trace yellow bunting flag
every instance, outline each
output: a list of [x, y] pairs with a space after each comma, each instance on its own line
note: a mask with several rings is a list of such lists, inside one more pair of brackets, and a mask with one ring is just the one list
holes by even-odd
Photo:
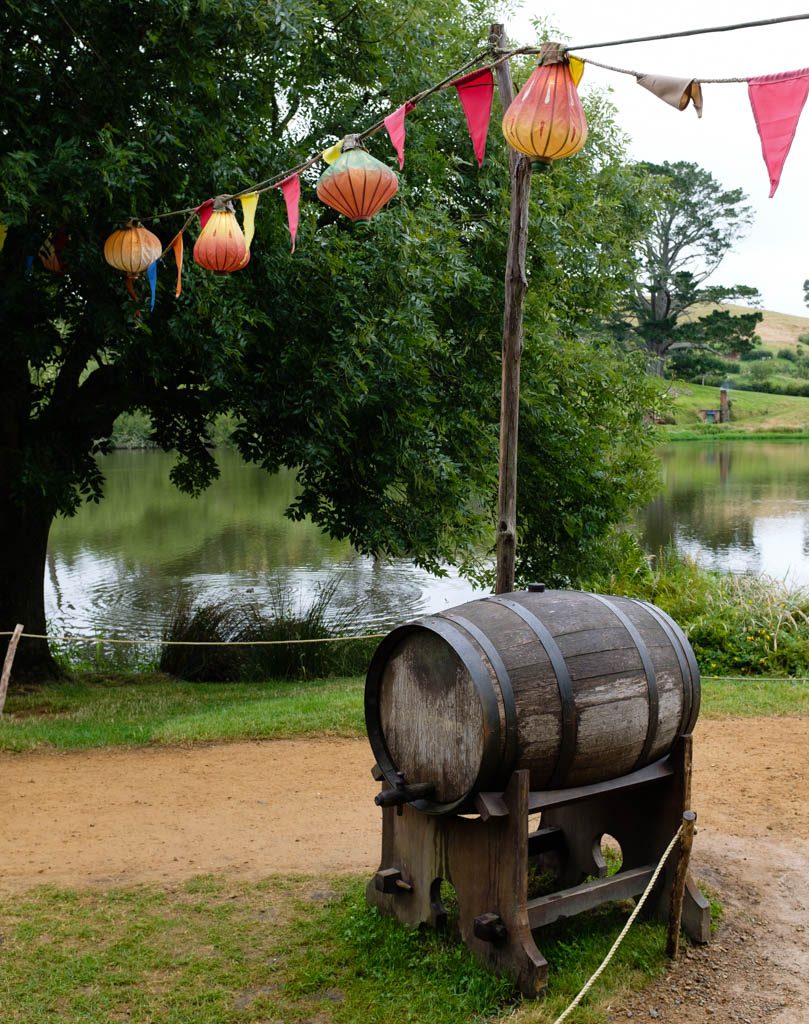
[[257, 192], [251, 192], [239, 197], [242, 206], [243, 218], [243, 231], [245, 238], [245, 243], [246, 247], [245, 254], [242, 264], [246, 263], [249, 258], [251, 242], [254, 236], [255, 224], [255, 215], [259, 196]]
[[179, 297], [181, 293], [182, 281], [183, 255], [183, 235], [180, 231], [172, 240], [169, 247], [173, 250], [177, 267], [177, 280], [175, 293], [175, 297]]
[[327, 164], [331, 165], [339, 158], [342, 153], [342, 147], [345, 140], [341, 139], [340, 141], [331, 147], [323, 151], [321, 155], [323, 159]]
[[575, 57], [569, 57], [569, 65], [574, 84], [578, 87], [580, 81], [584, 73], [585, 61]]

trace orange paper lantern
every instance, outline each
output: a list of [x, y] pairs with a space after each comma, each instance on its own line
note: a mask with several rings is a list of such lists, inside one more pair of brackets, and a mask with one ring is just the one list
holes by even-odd
[[502, 128], [505, 138], [514, 149], [545, 165], [578, 152], [585, 144], [588, 132], [586, 118], [570, 68], [568, 58], [557, 44], [546, 44], [540, 56], [540, 62], [507, 110], [503, 118]]
[[136, 276], [144, 271], [159, 258], [162, 252], [162, 245], [158, 237], [140, 224], [137, 220], [131, 219], [126, 227], [111, 234], [104, 244], [104, 257], [110, 265], [132, 277]]
[[194, 261], [204, 268], [223, 275], [230, 274], [246, 265], [248, 253], [245, 238], [236, 218], [232, 205], [228, 202], [216, 198], [212, 211], [195, 244], [193, 252]]
[[356, 137], [348, 137], [343, 145], [341, 156], [322, 174], [317, 187], [317, 196], [323, 202], [354, 221], [368, 221], [398, 192], [398, 179], [396, 174], [385, 164], [368, 154]]

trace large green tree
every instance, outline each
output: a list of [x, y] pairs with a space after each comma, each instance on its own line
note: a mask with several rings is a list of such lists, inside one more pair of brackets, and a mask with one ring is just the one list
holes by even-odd
[[666, 356], [679, 351], [697, 349], [718, 353], [749, 351], [756, 342], [755, 330], [762, 317], [760, 312], [734, 314], [724, 309], [704, 309], [708, 306], [738, 300], [754, 302], [760, 298], [756, 288], [744, 285], [726, 287], [706, 283], [738, 240], [744, 237], [752, 222], [752, 212], [741, 189], [724, 189], [710, 172], [694, 163], [681, 161], [661, 164], [641, 163], [638, 169], [658, 183], [655, 217], [639, 249], [639, 273], [625, 299], [618, 327], [619, 335], [635, 337], [646, 350], [655, 370], [661, 374]]
[[[96, 456], [107, 448], [115, 416], [132, 408], [149, 411], [158, 443], [178, 453], [174, 482], [195, 494], [217, 474], [207, 440], [213, 416], [230, 409], [242, 421], [235, 438], [243, 455], [271, 470], [283, 465], [297, 468], [301, 494], [291, 510], [368, 552], [411, 556], [435, 568], [445, 559], [473, 565], [490, 534], [496, 479], [499, 349], [508, 194], [504, 145], [493, 131], [483, 172], [474, 165], [460, 107], [449, 92], [409, 119], [406, 174], [395, 202], [369, 226], [353, 226], [313, 200], [316, 169], [305, 179], [298, 252], [292, 257], [280, 195], [262, 197], [251, 264], [231, 278], [219, 279], [186, 261], [183, 295], [174, 301], [172, 271], [161, 270], [156, 308], [137, 317], [122, 280], [100, 257], [104, 237], [131, 215], [142, 219], [248, 185], [355, 129], [464, 62], [486, 38], [483, 3], [424, 0], [402, 10], [383, 2], [216, 0], [82, 0], [71, 5], [8, 2], [2, 9], [0, 195], [8, 236], [2, 255], [3, 287], [0, 314], [5, 370], [0, 379], [0, 630], [20, 620], [30, 632], [44, 632], [43, 569], [50, 521], [102, 496], [103, 478]], [[591, 358], [573, 337], [601, 319], [632, 271], [634, 246], [647, 210], [637, 176], [626, 167], [607, 104], [593, 99], [589, 149], [536, 182], [524, 406], [522, 569], [561, 577], [584, 565], [595, 544], [650, 484], [649, 435], [642, 416], [651, 401], [634, 363]], [[66, 274], [53, 274], [31, 258], [50, 232], [67, 230]], [[25, 643], [18, 654], [18, 676], [46, 677], [55, 670], [45, 644]], [[153, 224], [167, 242], [182, 221]], [[372, 142], [377, 156], [392, 159], [384, 137]]]

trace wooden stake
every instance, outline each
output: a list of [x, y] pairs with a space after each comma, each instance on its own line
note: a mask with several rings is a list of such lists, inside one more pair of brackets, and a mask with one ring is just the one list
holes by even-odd
[[676, 959], [679, 951], [680, 931], [683, 907], [683, 902], [694, 833], [694, 825], [697, 817], [695, 812], [687, 810], [683, 813], [682, 830], [674, 882], [672, 889], [667, 938], [667, 954], [671, 959]]
[[0, 677], [0, 716], [2, 716], [8, 688], [12, 666], [18, 643], [24, 628], [23, 624], [17, 624], [9, 640]]
[[[505, 593], [514, 590], [516, 546], [516, 510], [520, 367], [523, 344], [523, 310], [527, 280], [525, 264], [526, 257], [531, 176], [531, 161], [510, 147], [511, 210], [505, 279], [505, 301], [503, 331], [498, 509], [496, 539], [496, 594]], [[504, 61], [496, 67], [499, 97], [504, 114], [515, 97], [509, 62]], [[505, 28], [496, 22], [491, 26], [490, 41], [501, 50], [506, 48]]]

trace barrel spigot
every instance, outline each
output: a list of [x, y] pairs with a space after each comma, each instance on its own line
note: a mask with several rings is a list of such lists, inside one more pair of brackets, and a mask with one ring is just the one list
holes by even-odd
[[431, 798], [435, 792], [435, 786], [431, 783], [417, 783], [407, 784], [403, 783], [394, 788], [384, 789], [375, 796], [375, 804], [380, 807], [401, 806], [407, 803], [411, 803], [417, 800]]

